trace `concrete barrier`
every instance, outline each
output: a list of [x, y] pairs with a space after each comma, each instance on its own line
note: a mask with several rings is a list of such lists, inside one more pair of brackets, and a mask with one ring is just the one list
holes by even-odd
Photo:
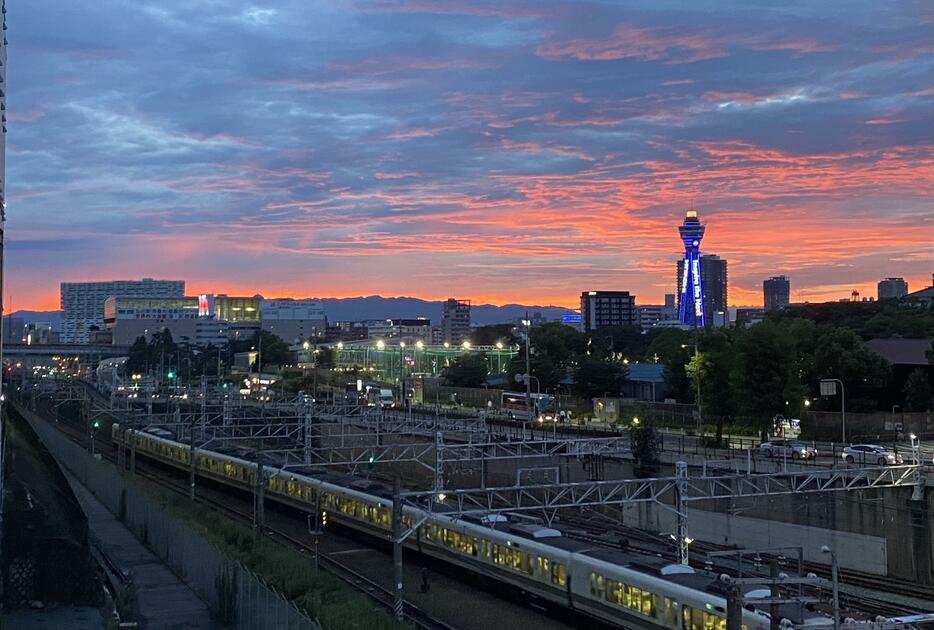
[[[885, 538], [822, 528], [694, 509], [689, 510], [689, 535], [699, 540], [724, 545], [736, 545], [750, 550], [780, 547], [792, 545], [802, 547], [805, 560], [827, 564], [827, 556], [821, 553], [821, 547], [826, 544], [835, 550], [841, 567], [881, 575], [887, 575], [887, 543]], [[676, 527], [676, 517], [673, 512], [651, 504], [642, 503], [624, 507], [624, 525], [662, 532], [674, 532]]]

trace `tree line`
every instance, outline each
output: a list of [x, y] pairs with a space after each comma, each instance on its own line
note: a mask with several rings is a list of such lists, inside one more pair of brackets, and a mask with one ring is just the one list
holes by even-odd
[[[723, 424], [771, 423], [774, 416], [797, 417], [805, 410], [838, 410], [840, 399], [819, 397], [819, 380], [831, 378], [844, 382], [848, 409], [857, 412], [888, 410], [897, 405], [906, 411], [931, 410], [934, 393], [934, 367], [921, 366], [907, 373], [896, 373], [884, 358], [867, 348], [865, 339], [897, 337], [934, 338], [934, 312], [899, 308], [891, 303], [827, 304], [791, 308], [750, 327], [708, 329], [696, 331], [673, 329], [606, 328], [587, 334], [555, 322], [532, 328], [530, 361], [534, 390], [589, 398], [618, 394], [628, 375], [628, 365], [638, 361], [663, 364], [668, 398], [695, 405], [699, 386], [704, 416], [715, 420], [721, 429]], [[477, 353], [468, 354], [453, 362], [443, 375], [454, 386], [481, 387], [488, 375], [486, 360]], [[509, 327], [483, 332], [486, 343], [519, 344], [519, 351], [508, 368], [509, 388], [516, 387], [514, 375], [526, 372], [525, 344]], [[934, 346], [927, 355], [934, 366]]]

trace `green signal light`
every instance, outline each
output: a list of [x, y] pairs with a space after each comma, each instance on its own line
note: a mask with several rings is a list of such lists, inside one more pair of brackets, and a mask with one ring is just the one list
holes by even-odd
[[167, 375], [168, 378], [173, 379], [176, 377], [176, 372], [174, 371], [169, 371]]

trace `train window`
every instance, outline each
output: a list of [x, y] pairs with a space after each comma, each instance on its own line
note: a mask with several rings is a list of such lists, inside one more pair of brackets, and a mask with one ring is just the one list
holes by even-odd
[[536, 572], [540, 577], [545, 578], [549, 578], [550, 574], [550, 562], [548, 558], [542, 557], [537, 557], [537, 565]]
[[605, 582], [604, 577], [595, 573], [591, 573], [590, 578], [590, 591], [593, 596], [597, 598], [604, 598], [605, 592]]
[[523, 572], [531, 575], [532, 571], [529, 556], [526, 552], [511, 547], [493, 544], [493, 559], [494, 563], [502, 565], [517, 571]]
[[[633, 610], [647, 616], [655, 617], [657, 610], [657, 596], [651, 592], [609, 579], [605, 579], [605, 600], [611, 603], [619, 605]], [[691, 628], [685, 628], [685, 630], [696, 630]]]
[[567, 579], [566, 569], [564, 565], [559, 563], [553, 563], [552, 566], [551, 579], [552, 583], [564, 587]]
[[663, 620], [666, 625], [673, 628], [676, 628], [678, 623], [678, 602], [667, 597], [664, 597], [664, 603]]
[[694, 609], [686, 606], [682, 608], [683, 624], [683, 630], [726, 630], [726, 619], [699, 609]]

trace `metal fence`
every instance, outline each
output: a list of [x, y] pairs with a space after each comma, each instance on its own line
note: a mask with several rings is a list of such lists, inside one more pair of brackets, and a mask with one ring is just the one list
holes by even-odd
[[24, 410], [23, 415], [58, 462], [67, 469], [84, 485], [183, 581], [205, 601], [218, 619], [230, 627], [245, 630], [322, 630], [321, 626], [298, 609], [252, 572], [228, 558], [189, 527], [171, 516], [154, 500], [129, 485], [112, 464], [92, 458], [86, 451], [34, 414]]

